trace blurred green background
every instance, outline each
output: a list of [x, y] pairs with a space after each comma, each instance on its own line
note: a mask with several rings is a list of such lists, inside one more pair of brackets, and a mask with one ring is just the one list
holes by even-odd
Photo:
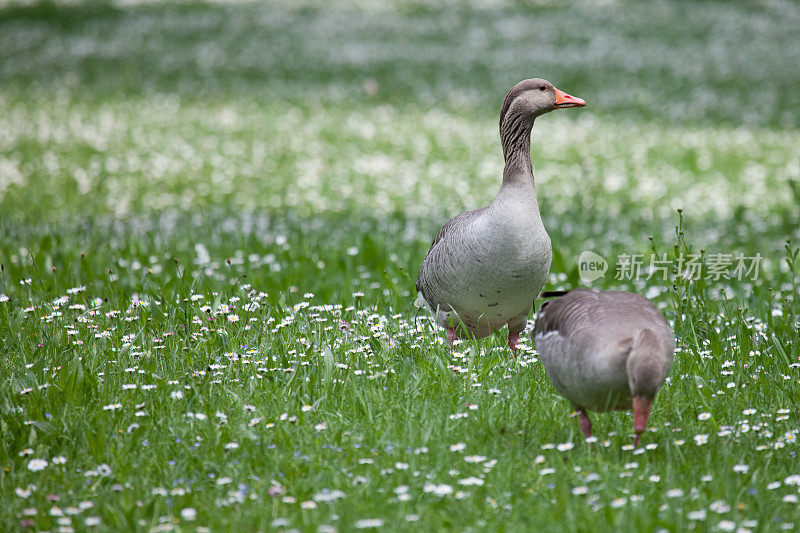
[[[648, 236], [669, 246], [682, 207], [695, 245], [721, 252], [760, 252], [776, 265], [786, 237], [797, 236], [800, 217], [800, 35], [800, 8], [795, 2], [304, 2], [255, 3], [127, 2], [2, 3], [0, 14], [0, 217], [6, 247], [37, 250], [44, 241], [84, 239], [108, 262], [140, 238], [176, 256], [191, 254], [198, 241], [225, 255], [254, 246], [249, 237], [268, 247], [281, 232], [313, 254], [327, 247], [332, 254], [365, 240], [389, 240], [381, 255], [396, 247], [402, 268], [414, 271], [433, 233], [453, 214], [489, 203], [499, 186], [502, 164], [496, 120], [506, 91], [521, 78], [540, 76], [589, 102], [588, 108], [544, 116], [533, 129], [533, 159], [543, 216], [556, 248], [556, 269], [571, 270], [580, 251], [589, 248], [605, 256], [649, 247]], [[315, 290], [329, 295], [333, 284], [309, 281]], [[235, 233], [238, 246], [219, 235]], [[286, 289], [290, 279], [269, 286]]]

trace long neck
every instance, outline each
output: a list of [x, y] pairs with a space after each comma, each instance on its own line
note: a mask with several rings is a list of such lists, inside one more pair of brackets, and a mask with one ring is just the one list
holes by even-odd
[[530, 134], [535, 119], [529, 115], [512, 114], [508, 113], [500, 127], [501, 140], [505, 162], [503, 177], [503, 184], [518, 182], [533, 185], [532, 165], [530, 155]]

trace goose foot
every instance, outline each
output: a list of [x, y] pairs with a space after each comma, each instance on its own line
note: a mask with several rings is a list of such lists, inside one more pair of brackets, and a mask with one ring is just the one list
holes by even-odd
[[455, 338], [454, 330], [451, 328], [447, 328], [446, 333], [447, 331], [447, 341], [450, 347], [452, 348], [453, 346], [453, 342]]
[[585, 438], [591, 437], [592, 423], [590, 419], [585, 411], [580, 408], [577, 412], [581, 429]]

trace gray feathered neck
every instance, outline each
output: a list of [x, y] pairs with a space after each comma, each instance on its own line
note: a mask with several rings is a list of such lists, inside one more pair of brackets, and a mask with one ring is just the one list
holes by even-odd
[[524, 91], [527, 87], [515, 87], [506, 97], [501, 111], [500, 122], [500, 134], [505, 163], [504, 174], [504, 180], [516, 174], [523, 173], [532, 176], [532, 164], [530, 156], [530, 140], [531, 132], [534, 122], [534, 117], [528, 113], [518, 113], [511, 110], [511, 105], [516, 97]]

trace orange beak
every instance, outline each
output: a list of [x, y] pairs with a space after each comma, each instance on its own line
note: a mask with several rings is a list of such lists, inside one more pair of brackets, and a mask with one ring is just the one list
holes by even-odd
[[581, 107], [586, 105], [586, 103], [583, 99], [576, 97], [570, 95], [554, 87], [556, 97], [555, 102], [555, 107], [559, 108], [576, 107]]
[[647, 423], [652, 405], [653, 399], [642, 396], [633, 396], [634, 428], [636, 434], [635, 445], [638, 447], [640, 436], [647, 428]]

